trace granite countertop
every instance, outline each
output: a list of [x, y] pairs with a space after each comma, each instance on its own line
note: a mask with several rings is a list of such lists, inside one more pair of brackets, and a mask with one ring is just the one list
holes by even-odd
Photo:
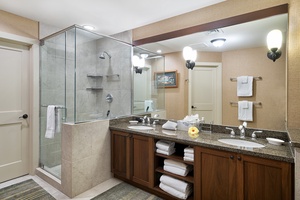
[[300, 148], [300, 129], [289, 129], [288, 132], [289, 138], [290, 136], [291, 143], [293, 147]]
[[[218, 139], [223, 138], [231, 138], [229, 134], [220, 133], [214, 132], [215, 133], [200, 132], [198, 138], [194, 139], [189, 137], [186, 131], [181, 131], [177, 130], [175, 131], [163, 130], [161, 125], [157, 125], [154, 130], [141, 130], [129, 129], [130, 124], [127, 122], [121, 122], [117, 123], [110, 123], [110, 129], [120, 131], [126, 132], [152, 137], [158, 139], [163, 139], [185, 144], [211, 148], [221, 150], [239, 153], [265, 158], [282, 161], [293, 163], [294, 159], [289, 143], [287, 142], [280, 146], [273, 145], [268, 143], [266, 139], [256, 139], [255, 142], [262, 144], [266, 147], [263, 148], [243, 148], [225, 144], [218, 141]], [[246, 140], [253, 141], [251, 138], [246, 138]], [[175, 135], [169, 135], [168, 133], [177, 134]], [[240, 139], [238, 135], [234, 138]]]

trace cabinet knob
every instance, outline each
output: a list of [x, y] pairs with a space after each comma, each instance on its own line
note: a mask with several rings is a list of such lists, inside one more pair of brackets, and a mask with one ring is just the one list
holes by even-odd
[[232, 155], [231, 154], [230, 159], [234, 159], [234, 156]]
[[239, 155], [237, 158], [240, 162], [241, 158]]

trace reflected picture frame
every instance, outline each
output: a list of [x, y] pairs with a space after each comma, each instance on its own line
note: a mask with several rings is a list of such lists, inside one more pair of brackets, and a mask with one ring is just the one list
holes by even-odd
[[178, 86], [178, 75], [177, 70], [173, 71], [157, 72], [154, 73], [154, 77], [155, 85], [157, 88], [177, 88]]

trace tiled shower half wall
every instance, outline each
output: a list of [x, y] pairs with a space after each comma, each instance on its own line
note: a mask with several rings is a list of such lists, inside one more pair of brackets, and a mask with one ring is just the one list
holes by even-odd
[[[131, 114], [132, 69], [131, 62], [132, 46], [126, 43], [110, 37], [99, 35], [83, 29], [77, 26], [73, 26], [64, 30], [47, 37], [41, 40], [40, 53], [40, 166], [53, 175], [59, 178], [61, 177], [61, 131], [56, 132], [53, 138], [46, 138], [45, 135], [47, 124], [47, 107], [54, 104], [60, 115], [60, 123], [78, 123], [102, 119], [108, 119]], [[119, 37], [129, 38], [129, 32], [121, 33]], [[110, 94], [113, 98], [112, 102], [107, 102], [107, 95]]]

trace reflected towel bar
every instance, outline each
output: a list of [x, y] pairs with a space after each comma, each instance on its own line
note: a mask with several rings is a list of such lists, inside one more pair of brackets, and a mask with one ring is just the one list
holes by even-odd
[[[66, 109], [66, 107], [62, 106], [54, 106], [58, 109]], [[41, 107], [48, 107], [48, 105], [41, 105]]]
[[[262, 77], [260, 76], [258, 77], [253, 77], [254, 80], [262, 80]], [[237, 78], [230, 78], [230, 81], [237, 81]]]
[[[253, 105], [257, 105], [261, 106], [263, 104], [260, 102], [253, 102]], [[233, 104], [238, 104], [238, 102], [230, 102], [231, 106]]]

